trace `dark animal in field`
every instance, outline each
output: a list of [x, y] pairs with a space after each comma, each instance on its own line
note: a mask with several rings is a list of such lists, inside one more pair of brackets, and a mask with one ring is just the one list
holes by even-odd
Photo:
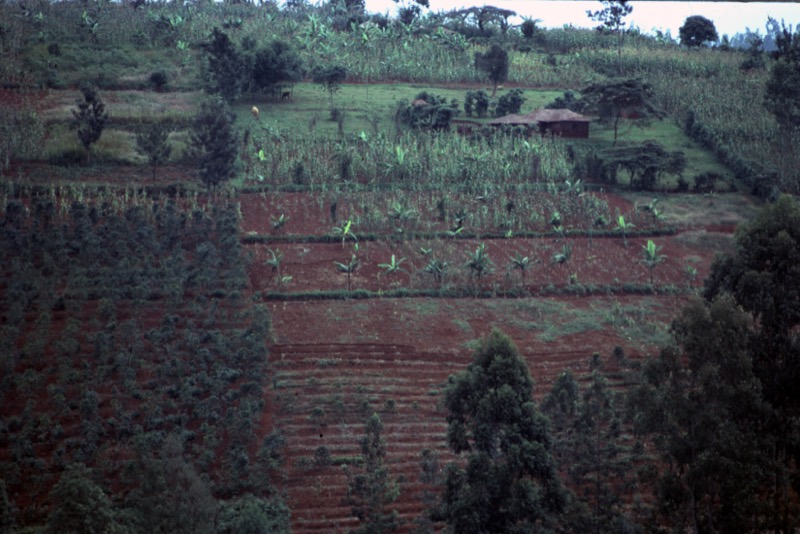
[[281, 95], [281, 99], [291, 99], [291, 92], [289, 91], [283, 91]]

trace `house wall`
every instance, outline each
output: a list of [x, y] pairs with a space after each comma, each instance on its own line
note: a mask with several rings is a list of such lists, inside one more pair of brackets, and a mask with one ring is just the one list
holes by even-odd
[[589, 121], [574, 121], [576, 122], [564, 121], [566, 122], [541, 123], [541, 129], [542, 133], [550, 132], [551, 133], [562, 137], [575, 138], [589, 138]]

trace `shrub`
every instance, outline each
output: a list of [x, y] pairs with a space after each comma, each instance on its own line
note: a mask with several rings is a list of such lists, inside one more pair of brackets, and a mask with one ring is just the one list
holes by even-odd
[[521, 89], [514, 89], [499, 98], [495, 111], [495, 116], [498, 117], [504, 116], [510, 114], [518, 113], [522, 105], [525, 101], [525, 99], [522, 95], [523, 93]]
[[166, 72], [162, 70], [158, 70], [151, 73], [148, 79], [148, 83], [151, 88], [158, 92], [163, 91], [166, 87], [168, 82], [168, 78]]

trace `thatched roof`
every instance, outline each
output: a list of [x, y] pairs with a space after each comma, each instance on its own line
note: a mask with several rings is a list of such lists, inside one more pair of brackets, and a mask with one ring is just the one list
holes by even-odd
[[591, 119], [567, 109], [538, 109], [524, 115], [513, 114], [498, 118], [489, 122], [489, 124], [498, 125], [508, 124], [517, 125], [530, 125], [536, 123], [567, 122], [590, 122]]

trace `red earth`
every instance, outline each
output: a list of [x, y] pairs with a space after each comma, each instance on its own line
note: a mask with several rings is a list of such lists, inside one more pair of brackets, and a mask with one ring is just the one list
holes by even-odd
[[[269, 291], [298, 292], [346, 289], [347, 277], [336, 269], [334, 262], [346, 263], [355, 251], [361, 264], [351, 280], [352, 288], [379, 291], [398, 287], [431, 288], [437, 284], [421, 270], [428, 258], [419, 253], [423, 246], [452, 265], [445, 285], [471, 287], [476, 283], [463, 266], [467, 255], [483, 242], [496, 270], [480, 282], [484, 289], [512, 289], [523, 285], [519, 271], [507, 271], [508, 259], [517, 253], [541, 260], [526, 273], [527, 298], [376, 298], [365, 300], [268, 300], [272, 316], [274, 342], [270, 350], [273, 381], [266, 405], [275, 409], [270, 422], [285, 433], [287, 460], [284, 488], [292, 511], [293, 532], [345, 532], [358, 525], [344, 501], [349, 474], [358, 471], [359, 444], [367, 415], [376, 410], [383, 420], [389, 473], [400, 481], [401, 495], [394, 505], [403, 521], [402, 532], [411, 532], [425, 507], [423, 498], [428, 487], [420, 481], [420, 455], [425, 448], [439, 453], [441, 465], [454, 459], [445, 446], [446, 416], [441, 406], [441, 395], [448, 376], [464, 369], [470, 362], [473, 342], [497, 326], [515, 340], [536, 382], [535, 397], [541, 399], [561, 372], [569, 368], [578, 376], [587, 374], [592, 353], [600, 353], [607, 371], [618, 370], [611, 353], [618, 346], [634, 359], [655, 352], [668, 338], [668, 325], [708, 273], [715, 254], [731, 248], [734, 225], [714, 219], [704, 224], [680, 225], [676, 235], [652, 237], [667, 259], [652, 272], [655, 284], [685, 288], [680, 296], [651, 295], [544, 296], [549, 286], [566, 286], [572, 273], [580, 284], [648, 284], [650, 272], [639, 260], [647, 237], [623, 240], [622, 236], [599, 238], [553, 238], [439, 239], [427, 241], [397, 240], [389, 228], [386, 239], [359, 242], [357, 253], [353, 241], [326, 243], [287, 242], [287, 236], [329, 236], [331, 228], [327, 204], [308, 194], [284, 193], [273, 195], [241, 195], [242, 231], [281, 236], [277, 241], [246, 245], [252, 259], [249, 269], [252, 288], [269, 298]], [[633, 202], [606, 193], [604, 200], [622, 212], [636, 216]], [[389, 262], [392, 255], [404, 259], [403, 272], [387, 275], [377, 264]], [[572, 258], [562, 266], [550, 260], [568, 242], [572, 247]], [[264, 263], [272, 250], [284, 254], [279, 273]], [[270, 220], [283, 213], [289, 221], [284, 228], [274, 229]], [[358, 210], [340, 202], [340, 217], [349, 217]], [[697, 269], [696, 279], [687, 278], [686, 266]], [[281, 284], [280, 276], [291, 276], [291, 280]]]

